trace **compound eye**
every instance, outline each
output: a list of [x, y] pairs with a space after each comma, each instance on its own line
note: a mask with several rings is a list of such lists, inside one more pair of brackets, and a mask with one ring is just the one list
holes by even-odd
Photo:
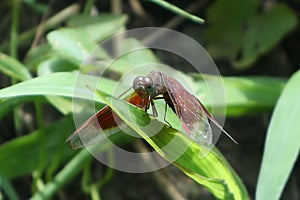
[[150, 92], [152, 90], [153, 86], [153, 82], [151, 78], [147, 77], [145, 77], [144, 80], [144, 87], [146, 91]]
[[146, 76], [147, 77], [140, 76], [136, 78], [133, 83], [133, 87], [135, 91], [140, 97], [144, 98], [151, 95], [151, 93], [153, 90], [153, 82], [151, 78]]

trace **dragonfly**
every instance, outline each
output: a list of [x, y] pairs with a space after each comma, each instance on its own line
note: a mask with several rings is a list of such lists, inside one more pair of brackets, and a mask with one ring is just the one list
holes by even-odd
[[[223, 128], [213, 117], [198, 99], [198, 98], [189, 92], [175, 79], [159, 71], [152, 71], [146, 76], [139, 76], [134, 79], [132, 87], [127, 90], [129, 90], [133, 87], [134, 93], [128, 96], [125, 100], [134, 105], [147, 111], [152, 106], [152, 114], [155, 118], [159, 115], [155, 106], [154, 100], [160, 99], [164, 99], [166, 103], [178, 117], [180, 119], [183, 128], [189, 137], [194, 141], [205, 146], [212, 144], [212, 130], [209, 122], [213, 123], [235, 143], [237, 143]], [[107, 137], [98, 133], [98, 129], [109, 130], [115, 129], [120, 124], [125, 123], [112, 110], [109, 106], [105, 106], [105, 107], [92, 116], [77, 129], [65, 142], [70, 142], [70, 146], [74, 149], [82, 147], [91, 141], [97, 141], [96, 137], [102, 139], [98, 137]], [[166, 122], [166, 111], [164, 119]], [[88, 142], [82, 142], [83, 139]]]
[[174, 78], [169, 76], [162, 72], [156, 71], [152, 71], [149, 75], [145, 76], [140, 76], [136, 78], [133, 82], [133, 89], [141, 98], [146, 100], [145, 110], [147, 111], [151, 103], [153, 114], [155, 116], [157, 116], [157, 112], [155, 107], [154, 100], [163, 98], [167, 104], [179, 118], [182, 123], [183, 128], [192, 140], [202, 145], [209, 146], [212, 142], [212, 130], [209, 122], [211, 121], [235, 143], [237, 144], [236, 140], [233, 139], [213, 117], [204, 106], [199, 99], [189, 92]]

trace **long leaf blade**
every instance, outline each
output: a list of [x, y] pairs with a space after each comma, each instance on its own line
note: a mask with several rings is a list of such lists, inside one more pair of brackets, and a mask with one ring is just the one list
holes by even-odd
[[[154, 148], [162, 157], [171, 162], [190, 177], [200, 184], [207, 188], [217, 199], [249, 199], [247, 192], [241, 181], [230, 166], [216, 149], [213, 149], [205, 158], [198, 156], [207, 152], [206, 149], [196, 143], [191, 141], [188, 137], [179, 132], [174, 129], [162, 124], [162, 129], [157, 134], [149, 136], [147, 130], [141, 128], [136, 124], [148, 124], [149, 116], [145, 115], [143, 111], [123, 101], [113, 98], [102, 92], [97, 95], [114, 110], [114, 112], [129, 126], [134, 130]], [[155, 119], [157, 127], [160, 122]], [[134, 116], [133, 120], [131, 116]]]
[[299, 121], [300, 117], [300, 103], [299, 105], [300, 97], [299, 89], [300, 81], [300, 71], [297, 71], [288, 82], [281, 95], [275, 108], [268, 131], [266, 141], [258, 182], [257, 186], [256, 197], [257, 200], [264, 199], [279, 199], [290, 173], [299, 153], [300, 145], [300, 125]]

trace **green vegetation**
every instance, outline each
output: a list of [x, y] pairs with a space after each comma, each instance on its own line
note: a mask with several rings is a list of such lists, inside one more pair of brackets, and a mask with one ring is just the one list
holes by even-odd
[[[100, 177], [94, 175], [95, 160], [87, 150], [73, 150], [64, 142], [74, 130], [73, 112], [87, 112], [86, 104], [72, 101], [73, 97], [96, 102], [97, 109], [108, 105], [118, 114], [123, 121], [146, 141], [161, 156], [194, 181], [204, 187], [217, 199], [249, 199], [253, 197], [258, 200], [280, 198], [297, 159], [300, 145], [300, 126], [298, 122], [300, 118], [300, 71], [290, 70], [290, 76], [274, 77], [271, 73], [263, 76], [258, 73], [254, 75], [241, 70], [252, 70], [262, 57], [270, 54], [297, 25], [296, 13], [283, 1], [258, 12], [259, 1], [248, 0], [244, 2], [236, 0], [215, 1], [202, 7], [207, 13], [207, 27], [203, 27], [204, 20], [165, 1], [146, 1], [145, 6], [158, 8], [185, 18], [194, 27], [201, 27], [199, 42], [203, 42], [208, 51], [217, 62], [232, 66], [233, 75], [222, 77], [226, 99], [225, 105], [227, 117], [240, 117], [256, 114], [271, 114], [271, 119], [267, 126], [266, 140], [262, 157], [257, 186], [254, 193], [247, 192], [244, 182], [218, 149], [214, 148], [205, 158], [197, 156], [206, 149], [192, 142], [189, 138], [163, 123], [163, 119], [152, 119], [164, 128], [154, 136], [149, 136], [147, 132], [135, 124], [147, 124], [150, 118], [141, 109], [111, 96], [117, 84], [121, 94], [132, 82], [116, 81], [116, 77], [121, 77], [135, 67], [143, 64], [164, 62], [150, 49], [144, 49], [142, 43], [136, 38], [129, 38], [116, 45], [114, 51], [125, 52], [132, 47], [140, 47], [139, 51], [129, 53], [114, 61], [110, 54], [102, 47], [95, 48], [100, 43], [120, 32], [127, 30], [126, 25], [133, 21], [127, 13], [117, 14], [112, 12], [98, 14], [94, 16], [89, 14], [93, 8], [98, 8], [100, 2], [88, 1], [81, 7], [77, 4], [69, 5], [60, 11], [50, 11], [51, 6], [33, 0], [25, 1], [16, 0], [1, 2], [0, 10], [9, 9], [9, 13], [1, 15], [4, 20], [0, 23], [0, 35], [9, 35], [7, 40], [1, 42], [0, 49], [0, 117], [1, 121], [0, 142], [0, 199], [20, 199], [29, 198], [33, 199], [66, 198], [88, 196], [92, 199], [101, 199], [101, 194], [107, 184], [114, 179], [114, 170], [108, 167], [103, 167]], [[183, 73], [194, 87], [195, 93], [208, 109], [223, 109], [224, 105], [211, 104], [209, 100], [210, 92], [206, 86], [207, 82], [214, 82], [218, 77], [203, 74]], [[41, 16], [43, 12], [48, 11], [39, 26], [26, 27], [29, 22], [19, 14], [26, 10]], [[136, 140], [119, 131], [111, 140], [120, 147], [137, 142]], [[108, 155], [110, 162], [114, 159], [112, 144], [102, 141], [98, 144], [100, 151]], [[85, 75], [87, 82], [75, 85], [79, 71], [88, 74], [100, 74], [104, 72], [105, 77], [99, 83], [97, 76]], [[24, 189], [28, 190], [25, 195], [15, 181], [23, 179], [31, 184]], [[87, 94], [88, 90], [87, 86], [96, 86], [98, 98]], [[71, 193], [68, 188], [74, 181], [78, 191]], [[91, 62], [85, 62], [92, 51], [95, 56]], [[170, 148], [161, 148], [168, 145], [173, 138], [177, 139]], [[176, 157], [181, 148], [187, 147], [181, 157]], [[108, 72], [104, 70], [106, 65], [110, 65]], [[135, 116], [135, 120], [129, 121], [130, 116]], [[147, 15], [153, 15], [150, 8]], [[26, 111], [25, 107], [30, 107], [30, 111]], [[239, 73], [243, 76], [233, 76]], [[192, 197], [197, 200], [202, 197]], [[26, 30], [19, 31], [25, 26]], [[11, 29], [4, 30], [5, 26]], [[78, 92], [74, 93], [75, 86]]]

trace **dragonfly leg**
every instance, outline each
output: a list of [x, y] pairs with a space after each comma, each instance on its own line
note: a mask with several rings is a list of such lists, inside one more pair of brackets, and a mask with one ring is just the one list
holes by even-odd
[[[150, 100], [151, 102], [150, 95], [147, 100], [147, 105], [146, 103], [145, 110], [146, 114], [144, 115], [148, 115], [147, 110], [149, 109], [150, 105]], [[143, 100], [144, 100], [144, 99], [143, 98]]]
[[164, 120], [172, 129], [172, 125], [166, 120], [167, 110], [167, 103], [165, 103], [165, 109], [164, 116]]
[[150, 101], [152, 108], [152, 112], [154, 117], [157, 117], [158, 115], [155, 105], [153, 99], [150, 99]]
[[[157, 113], [157, 111], [154, 104], [153, 99], [156, 100], [160, 99], [164, 99], [164, 97], [154, 97], [156, 98], [152, 98], [151, 101], [152, 108], [153, 112], [153, 116], [157, 117], [155, 116], [159, 115]], [[166, 120], [167, 108], [167, 103], [165, 103], [165, 107], [164, 118], [164, 122], [165, 122], [171, 127], [173, 126]]]
[[155, 105], [153, 100], [149, 95], [147, 102], [147, 104], [145, 108], [145, 111], [146, 113], [149, 108], [151, 103], [152, 110], [152, 114], [148, 114], [148, 113], [145, 115], [151, 115], [149, 116], [157, 117], [158, 115]]

